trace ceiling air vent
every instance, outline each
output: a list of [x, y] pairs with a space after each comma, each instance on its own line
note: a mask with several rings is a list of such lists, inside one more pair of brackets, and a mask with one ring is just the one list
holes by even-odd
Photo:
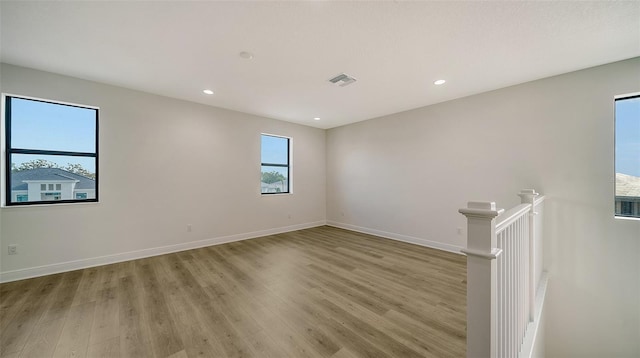
[[356, 79], [351, 76], [344, 73], [342, 73], [328, 80], [332, 83], [336, 84], [342, 87], [346, 86], [356, 81]]

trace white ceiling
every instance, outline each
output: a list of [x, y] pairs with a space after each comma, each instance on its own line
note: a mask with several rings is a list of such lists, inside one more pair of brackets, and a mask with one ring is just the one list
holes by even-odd
[[[329, 128], [588, 67], [640, 56], [640, 2], [246, 2], [17, 2], [1, 1], [0, 6], [0, 58], [2, 62], [34, 68], [321, 128]], [[331, 85], [328, 79], [342, 72], [354, 76], [359, 81], [346, 87]], [[242, 59], [239, 54], [242, 50], [255, 54], [252, 60]], [[433, 86], [436, 79], [447, 79], [446, 85]], [[213, 97], [202, 94], [204, 88], [215, 90]]]

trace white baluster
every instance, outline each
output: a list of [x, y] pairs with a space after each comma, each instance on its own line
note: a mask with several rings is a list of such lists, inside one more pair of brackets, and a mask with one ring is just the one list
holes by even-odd
[[536, 270], [535, 261], [536, 254], [535, 249], [535, 212], [535, 200], [539, 193], [536, 193], [534, 189], [524, 189], [518, 194], [521, 198], [521, 203], [526, 204], [530, 204], [531, 206], [529, 214], [529, 256], [529, 296], [529, 321], [533, 321], [535, 316], [535, 297], [536, 293], [535, 280], [535, 274]]

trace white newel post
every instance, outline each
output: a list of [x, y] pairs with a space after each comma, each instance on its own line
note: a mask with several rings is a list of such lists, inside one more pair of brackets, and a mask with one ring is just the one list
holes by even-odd
[[521, 204], [531, 204], [529, 215], [529, 288], [528, 286], [529, 294], [529, 321], [533, 321], [535, 316], [535, 297], [536, 293], [535, 280], [536, 271], [535, 262], [536, 258], [535, 245], [535, 200], [539, 193], [536, 193], [534, 189], [524, 189], [518, 194], [521, 198]]
[[496, 202], [469, 202], [467, 207], [458, 211], [466, 216], [468, 221], [468, 230], [467, 247], [461, 251], [467, 255], [467, 357], [495, 357], [496, 327], [495, 317], [496, 307], [496, 259], [500, 254], [502, 250], [497, 248], [497, 243], [495, 224], [495, 218], [505, 210], [496, 209]]

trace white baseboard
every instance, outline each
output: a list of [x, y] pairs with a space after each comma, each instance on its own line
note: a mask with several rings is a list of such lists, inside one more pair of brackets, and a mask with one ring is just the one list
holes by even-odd
[[394, 240], [401, 241], [418, 245], [450, 252], [462, 255], [461, 250], [464, 248], [448, 244], [404, 235], [395, 233], [391, 233], [379, 230], [362, 227], [333, 221], [327, 221], [326, 225], [349, 230], [368, 234], [382, 237]]
[[325, 221], [312, 222], [282, 227], [226, 236], [184, 243], [159, 247], [140, 250], [97, 257], [22, 269], [4, 272], [0, 272], [0, 283], [8, 282], [58, 273], [115, 263], [154, 256], [177, 252], [209, 246], [250, 239], [258, 237], [293, 231], [326, 225]]

